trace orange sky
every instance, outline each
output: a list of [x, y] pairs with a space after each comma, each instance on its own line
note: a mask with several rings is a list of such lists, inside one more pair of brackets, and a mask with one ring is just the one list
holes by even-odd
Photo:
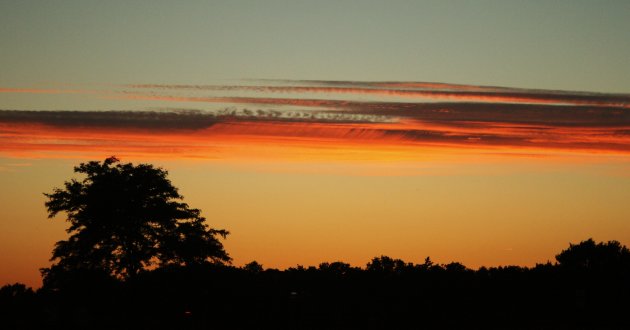
[[[255, 259], [268, 267], [285, 267], [340, 260], [362, 267], [371, 257], [383, 254], [417, 263], [429, 256], [437, 262], [459, 261], [471, 267], [515, 264], [529, 266], [552, 259], [563, 247], [587, 238], [630, 242], [629, 209], [625, 206], [630, 194], [630, 112], [627, 95], [529, 90], [421, 83], [294, 82], [295, 86], [200, 88], [176, 86], [100, 86], [97, 92], [77, 93], [91, 88], [0, 89], [0, 101], [10, 103], [17, 94], [31, 96], [18, 102], [23, 106], [0, 109], [0, 167], [1, 191], [0, 284], [19, 281], [35, 286], [41, 285], [37, 269], [46, 266], [54, 242], [65, 237], [63, 219], [46, 220], [43, 195], [72, 177], [73, 165], [114, 155], [125, 161], [153, 163], [168, 169], [172, 180], [192, 207], [200, 208], [212, 226], [232, 232], [224, 244], [238, 266]], [[400, 100], [396, 87], [433, 95], [434, 100]], [[470, 91], [495, 94], [481, 102], [470, 103]], [[77, 103], [74, 97], [95, 101], [86, 108], [66, 106]], [[107, 111], [94, 111], [93, 104], [103, 105]], [[377, 90], [364, 99], [364, 89]]]
[[73, 177], [73, 165], [114, 155], [126, 162], [145, 162], [164, 167], [189, 204], [202, 210], [211, 225], [231, 232], [224, 244], [238, 266], [255, 259], [267, 267], [284, 267], [339, 260], [362, 266], [378, 254], [420, 263], [428, 256], [440, 263], [459, 261], [471, 267], [544, 262], [569, 245], [591, 237], [599, 241], [615, 240], [630, 245], [630, 82], [629, 1], [562, 1], [374, 1], [369, 6], [359, 1], [265, 1], [133, 1], [0, 1], [0, 283], [21, 282], [37, 287], [41, 284], [38, 268], [47, 266], [54, 243], [67, 237], [63, 218], [47, 220], [43, 194]]
[[[386, 161], [373, 159], [345, 161], [340, 158], [319, 159], [304, 152], [304, 159], [278, 160], [263, 156], [265, 149], [242, 159], [223, 160], [162, 158], [159, 154], [146, 154], [122, 159], [127, 161], [151, 163], [168, 168], [171, 179], [191, 206], [201, 209], [212, 227], [228, 229], [231, 233], [224, 244], [238, 266], [255, 259], [266, 266], [283, 268], [298, 265], [316, 265], [320, 262], [340, 260], [362, 267], [371, 257], [383, 254], [419, 263], [427, 256], [438, 262], [460, 261], [471, 267], [514, 264], [529, 266], [549, 260], [569, 243], [592, 237], [598, 240], [618, 240], [625, 244], [630, 242], [629, 211], [625, 202], [629, 197], [628, 159], [623, 157], [571, 155], [564, 157], [503, 156], [435, 153], [435, 159]], [[43, 192], [48, 192], [73, 176], [70, 169], [81, 161], [107, 157], [77, 155], [71, 160], [65, 151], [50, 158], [2, 158], [0, 175], [3, 179], [1, 214], [2, 269], [0, 276], [3, 282], [21, 281], [34, 286], [41, 285], [37, 268], [46, 266], [54, 242], [66, 238], [63, 219], [46, 220]]]

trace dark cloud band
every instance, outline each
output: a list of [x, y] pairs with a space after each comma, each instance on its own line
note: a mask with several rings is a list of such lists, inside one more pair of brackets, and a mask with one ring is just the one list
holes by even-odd
[[[29, 124], [55, 128], [56, 135], [71, 129], [77, 131], [98, 131], [110, 138], [119, 132], [150, 131], [152, 137], [174, 133], [184, 140], [190, 138], [208, 143], [226, 136], [244, 138], [255, 136], [257, 140], [292, 143], [299, 139], [345, 143], [368, 148], [374, 143], [448, 146], [458, 148], [526, 148], [596, 152], [630, 153], [630, 95], [537, 90], [418, 82], [284, 81], [261, 81], [274, 84], [252, 86], [200, 85], [128, 85], [122, 90], [106, 92], [107, 96], [119, 100], [160, 102], [164, 105], [190, 102], [210, 108], [202, 111], [166, 107], [166, 111], [50, 111], [0, 110], [0, 140], [19, 149], [26, 140], [11, 140], [22, 128], [32, 134], [38, 134]], [[366, 93], [401, 96], [435, 96], [436, 102], [421, 101], [412, 98], [405, 102], [386, 98], [368, 99], [340, 97], [340, 94], [358, 96]], [[322, 99], [309, 94], [306, 99], [304, 93], [321, 93]], [[46, 93], [46, 90], [29, 90], [29, 93]], [[55, 94], [63, 94], [62, 90], [55, 90]], [[295, 93], [291, 98], [286, 93]]]

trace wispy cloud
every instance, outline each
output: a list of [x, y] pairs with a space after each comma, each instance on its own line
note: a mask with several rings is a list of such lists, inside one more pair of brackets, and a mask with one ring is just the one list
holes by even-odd
[[[359, 150], [365, 153], [402, 147], [406, 158], [426, 148], [477, 151], [481, 154], [525, 154], [567, 152], [591, 154], [600, 153], [630, 155], [630, 95], [538, 90], [417, 82], [263, 81], [256, 85], [126, 85], [97, 93], [97, 97], [106, 97], [127, 102], [148, 101], [161, 103], [163, 110], [65, 111], [32, 111], [0, 110], [0, 152], [7, 154], [23, 152], [69, 152], [76, 150], [124, 151], [139, 153], [185, 155], [196, 157], [222, 158], [236, 148], [242, 157], [263, 144], [313, 150], [335, 147], [345, 150]], [[0, 92], [46, 94], [79, 93], [83, 90], [67, 90], [13, 89], [3, 88]], [[376, 100], [359, 100], [355, 97], [367, 94], [378, 96]], [[404, 101], [386, 98], [392, 95], [406, 97]], [[206, 105], [211, 107], [204, 110], [188, 110]], [[192, 105], [187, 109], [176, 108], [183, 103]]]
[[488, 88], [459, 85], [419, 83], [366, 83], [362, 84], [348, 82], [336, 86], [330, 83], [319, 86], [289, 86], [207, 85], [164, 85], [160, 84], [128, 85], [127, 87], [138, 89], [158, 89], [225, 91], [251, 91], [261, 93], [310, 93], [364, 95], [393, 96], [414, 99], [424, 99], [458, 101], [470, 101], [512, 103], [563, 104], [601, 106], [630, 107], [630, 95], [575, 92], [568, 92], [505, 88]]
[[0, 163], [0, 172], [15, 172], [19, 171], [24, 168], [26, 168], [32, 166], [32, 163], [21, 162], [19, 163]]
[[96, 94], [101, 92], [94, 90], [72, 89], [54, 89], [32, 88], [4, 88], [0, 87], [0, 93], [14, 93], [37, 94]]

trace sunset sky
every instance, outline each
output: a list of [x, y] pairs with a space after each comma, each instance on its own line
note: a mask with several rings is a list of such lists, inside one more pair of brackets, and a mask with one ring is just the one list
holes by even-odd
[[16, 282], [41, 287], [39, 268], [48, 266], [54, 242], [67, 238], [63, 216], [47, 220], [44, 195], [73, 177], [73, 165], [114, 155], [124, 162], [149, 163], [165, 168], [187, 203], [202, 210], [210, 226], [231, 231], [224, 244], [237, 267], [255, 259], [266, 267], [283, 268], [339, 260], [363, 267], [372, 257], [385, 255], [420, 264], [428, 255], [437, 263], [458, 261], [470, 267], [509, 265], [531, 266], [551, 259], [570, 244], [592, 237], [599, 241], [617, 240], [628, 246], [630, 242], [630, 1], [238, 1], [0, 1], [0, 285]]

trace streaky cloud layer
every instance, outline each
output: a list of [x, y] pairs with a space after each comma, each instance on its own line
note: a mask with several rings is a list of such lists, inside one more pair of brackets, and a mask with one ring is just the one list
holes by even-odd
[[135, 85], [128, 85], [128, 87], [139, 89], [232, 91], [250, 91], [262, 93], [309, 93], [393, 96], [414, 99], [430, 99], [460, 101], [472, 101], [510, 103], [570, 104], [578, 105], [630, 107], [630, 95], [620, 94], [610, 94], [575, 92], [552, 91], [525, 89], [490, 87], [476, 87], [461, 85], [418, 83], [363, 83], [363, 84], [348, 82], [337, 85], [331, 82], [317, 86], [264, 86], [236, 85], [168, 85], [155, 84]]
[[[456, 151], [484, 155], [557, 154], [565, 153], [630, 155], [630, 95], [538, 90], [419, 82], [285, 81], [258, 80], [256, 85], [168, 85], [160, 84], [126, 85], [101, 91], [52, 89], [0, 88], [1, 93], [55, 94], [92, 93], [95, 97], [128, 102], [130, 108], [107, 111], [69, 111], [0, 110], [0, 153], [13, 155], [34, 156], [48, 152], [123, 152], [131, 154], [152, 154], [165, 156], [216, 159], [254, 155], [259, 158], [272, 157], [256, 151], [263, 145], [280, 152], [284, 158], [347, 158], [337, 151], [357, 152], [364, 156], [396, 149], [396, 157], [403, 159], [421, 159], [423, 153], [437, 154]], [[159, 103], [161, 110], [132, 110], [134, 102]]]

